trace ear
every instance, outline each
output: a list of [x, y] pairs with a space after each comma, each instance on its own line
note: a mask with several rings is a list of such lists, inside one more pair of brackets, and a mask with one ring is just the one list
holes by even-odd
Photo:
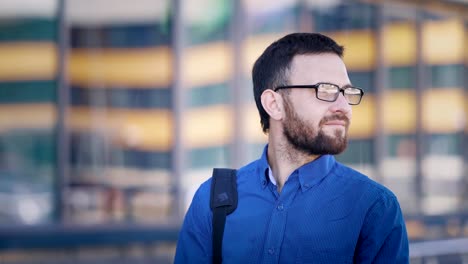
[[261, 102], [263, 107], [270, 117], [271, 118], [275, 120], [281, 120], [283, 117], [284, 112], [283, 107], [283, 99], [280, 94], [277, 93], [270, 89], [267, 89], [262, 93], [261, 98]]

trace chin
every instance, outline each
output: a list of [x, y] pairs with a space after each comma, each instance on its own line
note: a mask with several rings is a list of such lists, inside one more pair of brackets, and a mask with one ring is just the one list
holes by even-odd
[[346, 138], [347, 136], [347, 131], [344, 127], [342, 128], [336, 129], [324, 131], [325, 132], [324, 134], [329, 137], [335, 139], [339, 139]]

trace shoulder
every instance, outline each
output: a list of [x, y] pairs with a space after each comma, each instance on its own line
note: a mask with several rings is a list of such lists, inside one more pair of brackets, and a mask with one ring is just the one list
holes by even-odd
[[[201, 184], [195, 193], [192, 203], [200, 203], [209, 205], [210, 196], [211, 192], [211, 188], [212, 176], [206, 180], [206, 181]], [[238, 184], [246, 180], [251, 178], [250, 175], [254, 174], [257, 168], [257, 164], [258, 160], [250, 163], [240, 168], [236, 171], [237, 179]]]
[[211, 176], [210, 178], [201, 184], [195, 192], [192, 199], [190, 206], [194, 210], [200, 213], [203, 212], [207, 212], [211, 211], [209, 204], [210, 197], [211, 181]]
[[395, 194], [388, 188], [365, 175], [358, 171], [354, 169], [337, 162], [337, 163], [333, 171], [334, 176], [347, 184], [345, 185], [353, 186], [353, 191], [359, 191], [365, 195], [369, 201], [376, 202], [379, 200], [385, 200], [390, 203], [398, 205], [398, 200]]
[[243, 182], [247, 180], [252, 178], [251, 176], [252, 174], [256, 174], [256, 172], [258, 169], [258, 164], [259, 160], [256, 160], [242, 167], [237, 170], [237, 181], [238, 183]]
[[354, 258], [358, 262], [363, 262], [404, 263], [408, 263], [408, 241], [406, 229], [402, 211], [397, 198], [393, 192], [386, 187], [363, 174], [347, 166], [338, 163], [334, 169], [334, 178], [348, 186], [347, 190], [348, 196], [354, 195], [351, 204], [357, 213], [356, 218], [360, 226], [358, 240]]
[[351, 168], [339, 163], [338, 162], [333, 172], [335, 181], [340, 182], [341, 190], [346, 198], [353, 204], [349, 206], [355, 208], [357, 212], [361, 212], [363, 222], [363, 226], [367, 226], [367, 227], [383, 225], [398, 226], [404, 226], [404, 221], [400, 205], [396, 196], [391, 190], [379, 183], [371, 179], [365, 175]]

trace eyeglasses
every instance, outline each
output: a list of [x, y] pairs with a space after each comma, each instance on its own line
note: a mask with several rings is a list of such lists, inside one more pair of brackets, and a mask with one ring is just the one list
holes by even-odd
[[347, 101], [351, 105], [358, 105], [360, 102], [364, 94], [363, 90], [359, 88], [350, 86], [346, 86], [345, 88], [341, 88], [337, 85], [329, 83], [319, 83], [312, 85], [299, 85], [279, 86], [274, 89], [275, 92], [281, 89], [297, 88], [316, 89], [316, 98], [323, 101], [332, 102], [336, 101], [338, 97], [340, 92], [341, 92]]

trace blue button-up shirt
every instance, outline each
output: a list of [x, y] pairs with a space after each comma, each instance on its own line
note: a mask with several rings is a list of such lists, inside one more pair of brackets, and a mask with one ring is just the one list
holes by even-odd
[[[334, 156], [326, 155], [297, 169], [289, 176], [280, 194], [268, 176], [267, 146], [261, 158], [238, 170], [237, 176], [238, 192], [238, 208], [227, 217], [224, 234], [222, 251], [223, 263], [386, 263], [408, 263], [408, 240], [402, 213], [396, 197], [391, 191], [358, 172], [335, 161]], [[186, 215], [180, 234], [176, 250], [175, 263], [212, 263], [212, 213], [209, 205], [211, 180], [207, 180], [198, 190]]]

